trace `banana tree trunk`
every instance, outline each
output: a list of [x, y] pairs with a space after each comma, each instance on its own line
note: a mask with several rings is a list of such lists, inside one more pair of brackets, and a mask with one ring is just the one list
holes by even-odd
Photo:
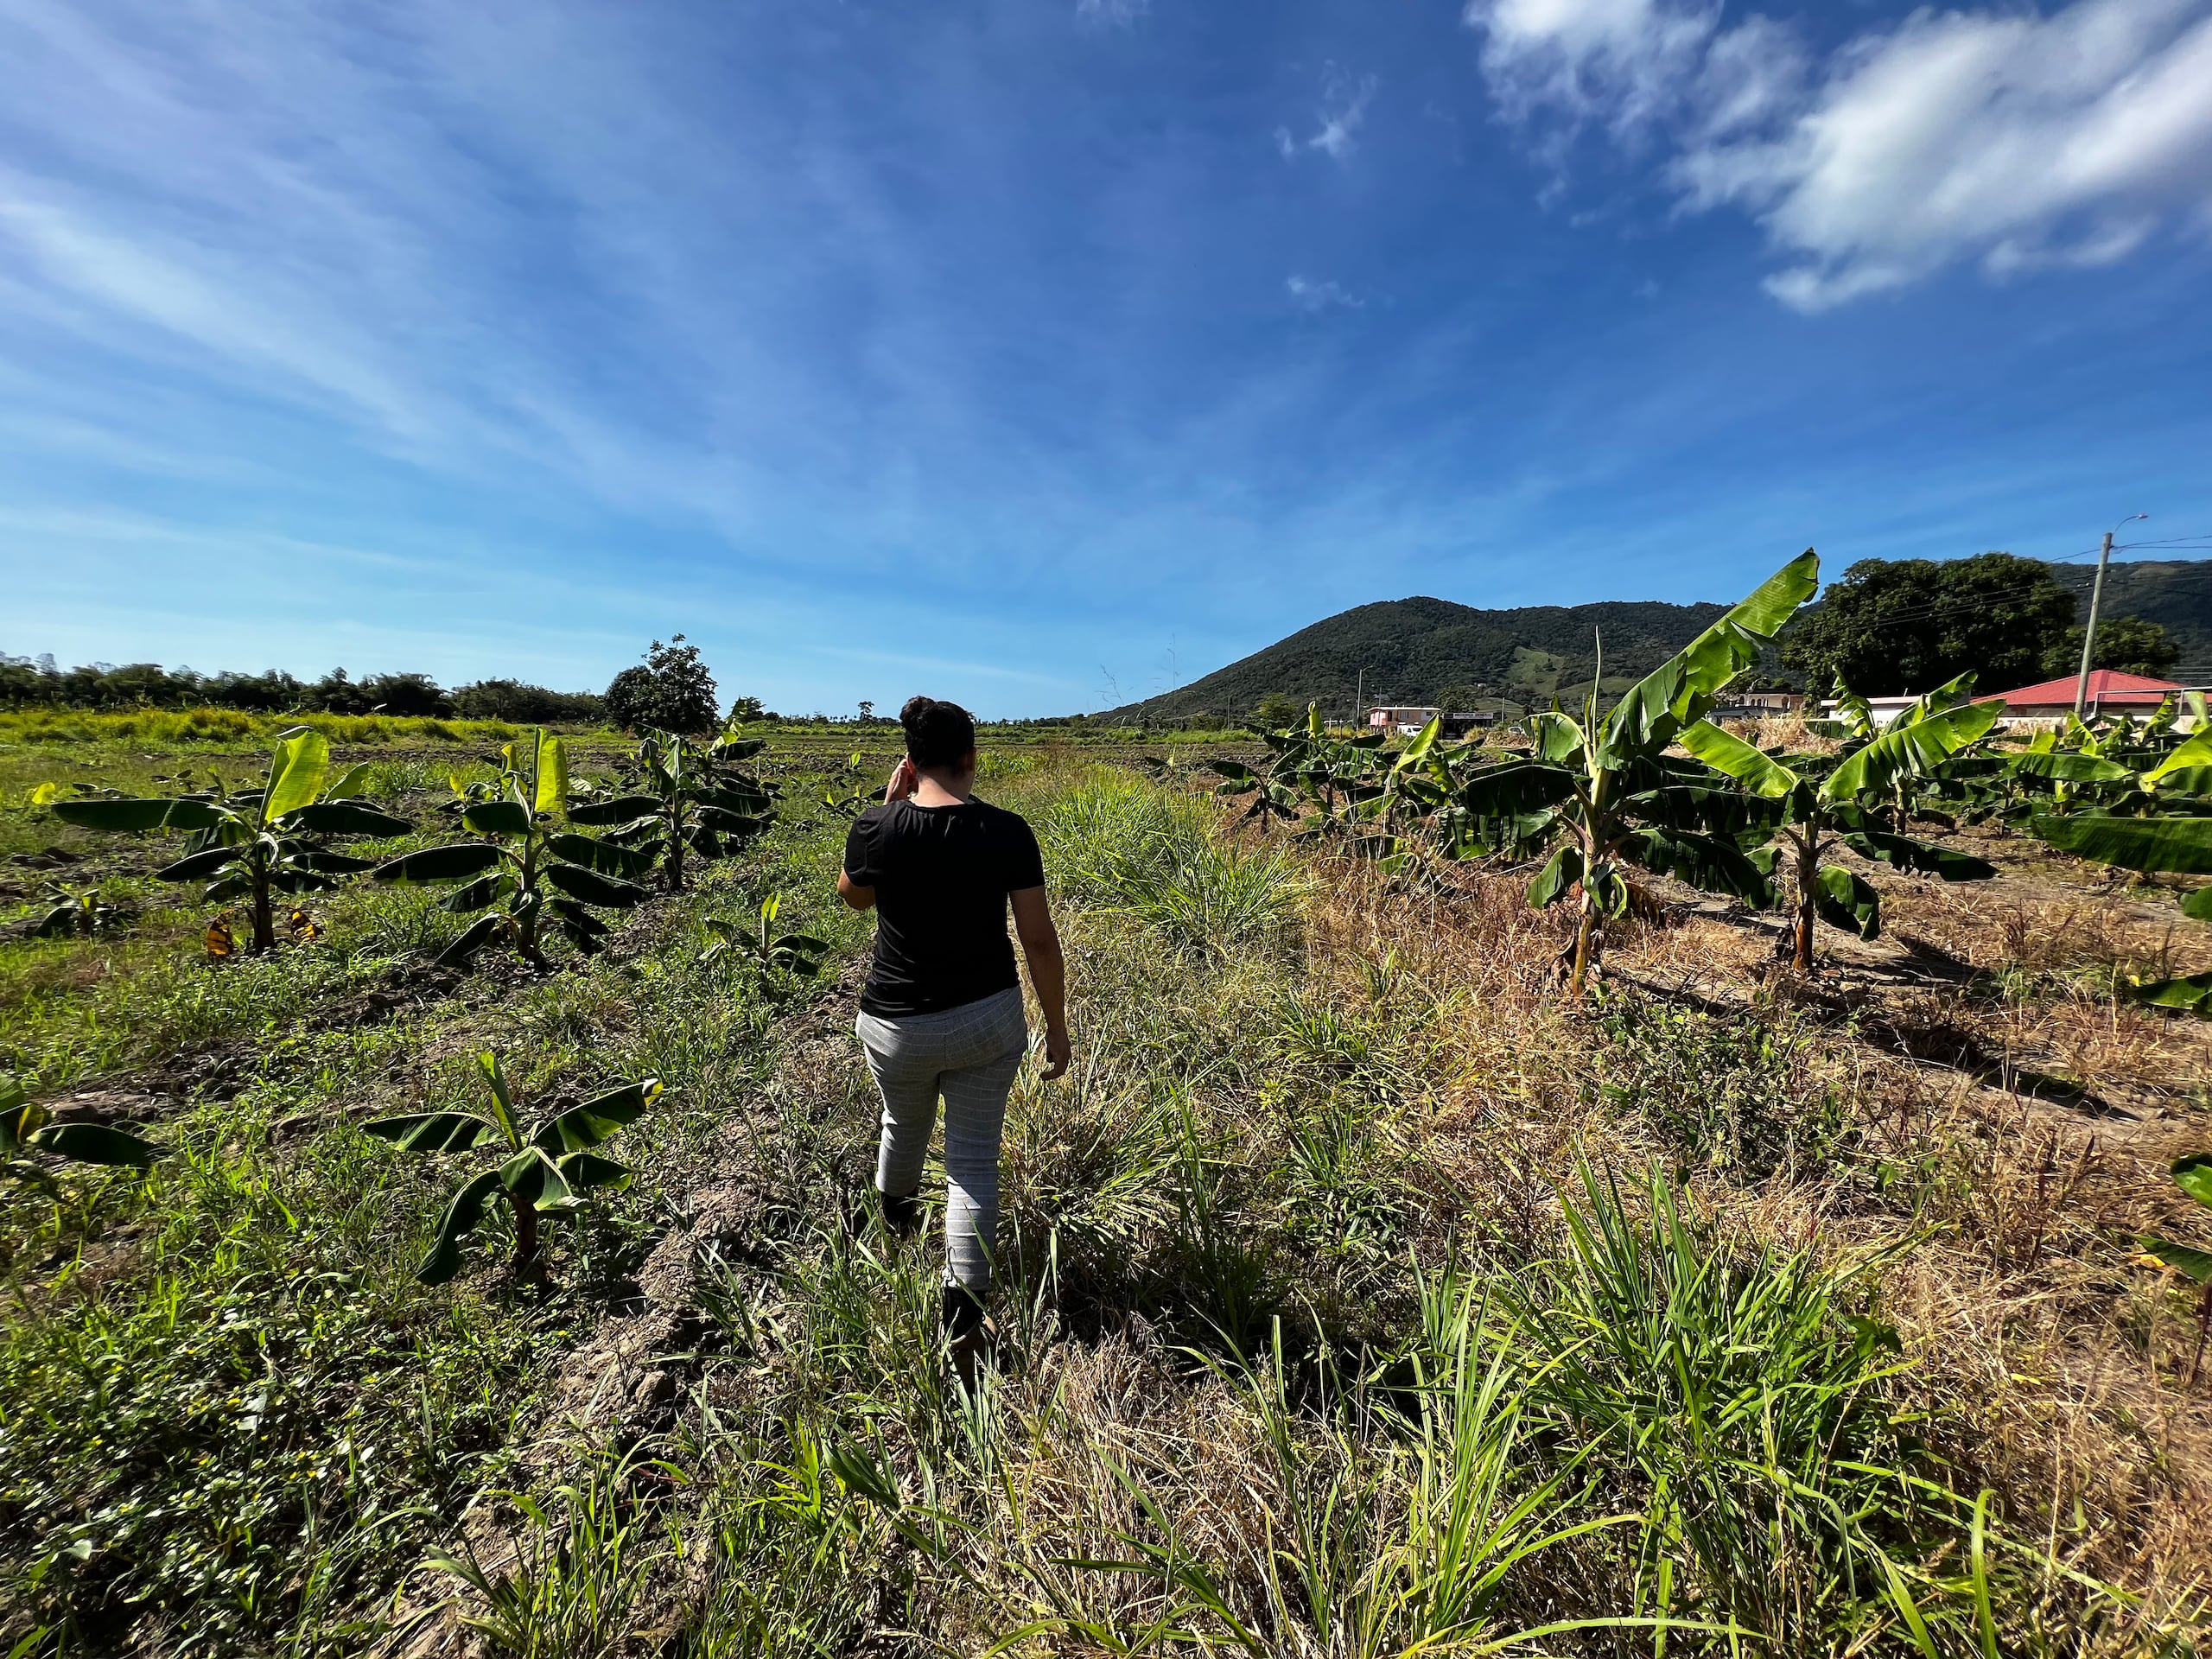
[[682, 811], [680, 807], [671, 813], [668, 822], [667, 862], [668, 882], [670, 892], [679, 893], [684, 892], [685, 878], [684, 862], [685, 845], [683, 831]]
[[276, 943], [268, 872], [265, 864], [257, 861], [252, 866], [251, 915], [252, 949], [257, 954], [275, 949]]
[[525, 843], [520, 866], [520, 885], [513, 910], [518, 953], [534, 968], [547, 967], [538, 943], [543, 901], [539, 896], [536, 842], [534, 838]]
[[1813, 971], [1815, 933], [1817, 918], [1816, 893], [1820, 848], [1816, 834], [1796, 840], [1796, 868], [1797, 901], [1793, 944], [1793, 968], [1797, 974], [1808, 977]]
[[1598, 910], [1594, 897], [1586, 885], [1583, 890], [1568, 989], [1570, 1000], [1580, 1001], [1583, 995], [1588, 973], [1592, 965], [1596, 950]]
[[535, 1276], [539, 1245], [537, 1214], [534, 1205], [520, 1201], [511, 1192], [506, 1195], [515, 1217], [516, 1231], [516, 1249], [510, 1265], [510, 1276], [518, 1282]]

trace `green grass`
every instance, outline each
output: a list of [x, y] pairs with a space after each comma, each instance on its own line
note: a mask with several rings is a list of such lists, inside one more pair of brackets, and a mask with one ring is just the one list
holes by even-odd
[[[416, 1618], [469, 1624], [494, 1655], [802, 1656], [858, 1650], [1288, 1654], [1342, 1659], [1523, 1649], [1593, 1654], [2070, 1652], [2124, 1630], [2123, 1604], [2045, 1562], [2035, 1488], [1990, 1500], [1955, 1460], [1992, 1405], [1937, 1388], [1885, 1303], [1897, 1252], [1758, 1234], [1756, 1224], [1858, 1149], [1801, 1025], [1628, 1002], [1522, 1032], [1468, 1107], [1467, 994], [1403, 935], [1368, 939], [1326, 909], [1349, 876], [1299, 850], [1226, 835], [1207, 804], [1134, 778], [1024, 753], [996, 765], [984, 791], [1036, 822], [1075, 972], [1077, 1065], [1063, 1083], [1017, 1082], [1005, 1141], [998, 1369], [968, 1398], [937, 1354], [938, 1255], [864, 1224], [876, 1109], [835, 998], [702, 953], [709, 917], [748, 917], [768, 895], [849, 969], [870, 931], [830, 891], [845, 822], [816, 804], [839, 770], [797, 778], [772, 833], [625, 920], [611, 957], [535, 977], [497, 962], [448, 995], [420, 995], [423, 964], [461, 924], [419, 891], [358, 887], [321, 902], [321, 940], [219, 965], [196, 955], [201, 911], [171, 903], [112, 941], [0, 943], [0, 1061], [48, 1093], [118, 1068], [182, 1096], [152, 1173], [70, 1172], [54, 1198], [0, 1181], [0, 1646], [37, 1654], [359, 1655]], [[448, 1287], [411, 1281], [462, 1163], [399, 1155], [359, 1127], [383, 1113], [481, 1105], [474, 1054], [491, 1046], [528, 1102], [653, 1074], [669, 1093], [610, 1148], [639, 1178], [550, 1229], [545, 1292], [505, 1281], [506, 1219], [491, 1216]], [[632, 1311], [645, 1259], [707, 1192], [736, 1191], [743, 1220], [702, 1256], [669, 1366], [673, 1425], [613, 1435], [575, 1428], [562, 1369], [602, 1323]], [[417, 801], [443, 791], [442, 762], [402, 756], [381, 782]], [[100, 875], [143, 899], [150, 846]], [[99, 752], [95, 776], [173, 764]], [[1583, 1103], [1586, 1135], [1545, 1136]]]

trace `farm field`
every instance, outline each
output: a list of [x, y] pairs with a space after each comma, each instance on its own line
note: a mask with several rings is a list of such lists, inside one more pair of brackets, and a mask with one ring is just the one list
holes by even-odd
[[[1949, 884], [1836, 854], [1885, 906], [1879, 938], [1822, 931], [1817, 975], [1789, 972], [1787, 919], [1659, 879], [1607, 930], [1602, 966], [1579, 1001], [1558, 984], [1577, 917], [1528, 904], [1531, 859], [1355, 858], [1351, 842], [1255, 826], [1177, 751], [1255, 760], [1252, 746], [988, 744], [978, 791], [1036, 825], [1070, 957], [1076, 1067], [1059, 1083], [1018, 1082], [1007, 1128], [997, 1364], [971, 1398], [936, 1354], [937, 1245], [893, 1243], [868, 1203], [877, 1108], [849, 1024], [871, 925], [833, 893], [848, 811], [887, 771], [895, 744], [777, 733], [748, 769], [779, 790], [765, 831], [606, 918], [603, 951], [433, 965], [471, 925], [435, 887], [359, 881], [302, 896], [272, 950], [211, 957], [197, 888], [153, 880], [179, 839], [96, 834], [21, 803], [48, 779], [137, 793], [262, 775], [268, 747], [252, 741], [7, 738], [0, 766], [0, 1067], [60, 1120], [127, 1128], [162, 1150], [149, 1169], [59, 1165], [0, 1185], [0, 1650], [16, 1654], [688, 1656], [977, 1652], [2066, 1654], [2196, 1651], [2212, 1557], [2212, 1379], [2197, 1373], [2197, 1287], [2140, 1255], [2143, 1234], [2212, 1249], [2212, 1218], [2168, 1178], [2173, 1159], [2212, 1147], [2212, 1024], [2130, 1001], [2126, 981], [2212, 972], [2212, 927], [2180, 914], [2186, 884], [2083, 863], [1999, 821], [1943, 834], [1997, 877]], [[541, 1274], [511, 1276], [508, 1212], [488, 1211], [442, 1284], [415, 1278], [479, 1152], [426, 1157], [363, 1129], [395, 1114], [490, 1111], [487, 1051], [525, 1120], [658, 1080], [604, 1151], [632, 1174], [544, 1223]], [[368, 801], [411, 828], [345, 850], [383, 861], [448, 843], [454, 786], [496, 782], [487, 730], [456, 741], [331, 738]], [[55, 882], [115, 913], [87, 938], [28, 938]], [[569, 779], [609, 775], [629, 747], [613, 734], [570, 740]]]

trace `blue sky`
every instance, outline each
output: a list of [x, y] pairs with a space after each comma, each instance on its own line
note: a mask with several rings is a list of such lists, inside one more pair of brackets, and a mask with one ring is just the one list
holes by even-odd
[[0, 0], [0, 650], [88, 659], [602, 683], [654, 637], [687, 632], [733, 691], [801, 713], [928, 691], [1001, 715], [1103, 707], [1185, 681], [1349, 605], [1425, 592], [1485, 607], [1610, 598], [1729, 599], [1808, 543], [1838, 572], [1859, 556], [2075, 554], [2127, 512], [2151, 511], [2150, 537], [2212, 531], [2212, 0], [2091, 0], [1922, 14], [1873, 4], [1750, 9], [1703, 0], [1473, 0], [1473, 4], [1166, 0], [515, 0], [332, 5], [137, 0]]

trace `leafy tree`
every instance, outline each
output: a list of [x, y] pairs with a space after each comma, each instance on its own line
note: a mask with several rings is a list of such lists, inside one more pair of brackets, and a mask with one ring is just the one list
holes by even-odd
[[2044, 564], [2005, 553], [1992, 552], [1954, 562], [1863, 560], [1851, 567], [1780, 640], [1782, 661], [1819, 685], [1840, 677], [1866, 696], [1887, 696], [1928, 690], [1973, 671], [1984, 684], [2004, 690], [2044, 678], [2046, 656], [2063, 643], [2074, 621], [2077, 602]]
[[456, 711], [463, 718], [501, 721], [518, 724], [540, 725], [563, 722], [582, 723], [607, 718], [606, 699], [594, 692], [564, 693], [512, 679], [494, 678], [461, 687], [452, 695]]
[[653, 640], [642, 664], [620, 671], [608, 687], [606, 702], [609, 716], [627, 731], [656, 729], [688, 735], [702, 735], [716, 728], [719, 703], [715, 679], [702, 660], [698, 646], [684, 644], [685, 636], [678, 632], [667, 644]]
[[1277, 731], [1288, 728], [1300, 718], [1300, 706], [1289, 696], [1281, 692], [1269, 692], [1260, 697], [1253, 710], [1253, 718], [1262, 730]]
[[1445, 715], [1474, 712], [1476, 702], [1484, 695], [1480, 687], [1470, 682], [1459, 682], [1446, 686], [1438, 694], [1437, 705]]
[[768, 717], [762, 700], [756, 696], [741, 696], [732, 701], [728, 721], [734, 725], [751, 724]]
[[[2181, 659], [2181, 647], [2169, 638], [2163, 625], [2138, 617], [2127, 616], [2101, 620], [2091, 667], [2157, 677], [2165, 676]], [[2043, 669], [2052, 677], [2075, 674], [2079, 669], [2086, 628], [2070, 628], [2065, 639], [2046, 652]]]
[[620, 671], [609, 684], [602, 698], [610, 720], [623, 730], [633, 732], [652, 728], [658, 702], [656, 683], [650, 669], [643, 665], [632, 665]]
[[460, 1246], [495, 1198], [504, 1198], [512, 1211], [518, 1239], [510, 1272], [518, 1279], [535, 1270], [538, 1254], [538, 1217], [582, 1210], [592, 1188], [627, 1186], [631, 1172], [592, 1151], [641, 1115], [663, 1092], [655, 1077], [626, 1084], [564, 1111], [549, 1113], [525, 1128], [493, 1052], [485, 1051], [478, 1060], [492, 1096], [492, 1118], [456, 1111], [416, 1113], [378, 1120], [363, 1126], [366, 1133], [407, 1151], [434, 1154], [473, 1151], [487, 1142], [504, 1142], [502, 1160], [467, 1181], [452, 1198], [432, 1247], [415, 1274], [420, 1282], [436, 1285], [452, 1280], [461, 1267]]
[[99, 797], [52, 802], [52, 811], [62, 821], [106, 832], [141, 832], [162, 829], [189, 830], [184, 857], [155, 872], [157, 879], [176, 881], [210, 880], [204, 897], [212, 903], [242, 898], [249, 903], [254, 951], [266, 951], [276, 945], [271, 892], [296, 893], [334, 887], [337, 877], [370, 869], [372, 861], [337, 854], [323, 844], [327, 836], [391, 837], [412, 833], [414, 825], [355, 799], [365, 785], [367, 766], [359, 764], [332, 782], [327, 740], [304, 727], [283, 734], [276, 747], [267, 779], [260, 790], [227, 795], [218, 790], [163, 798]]

